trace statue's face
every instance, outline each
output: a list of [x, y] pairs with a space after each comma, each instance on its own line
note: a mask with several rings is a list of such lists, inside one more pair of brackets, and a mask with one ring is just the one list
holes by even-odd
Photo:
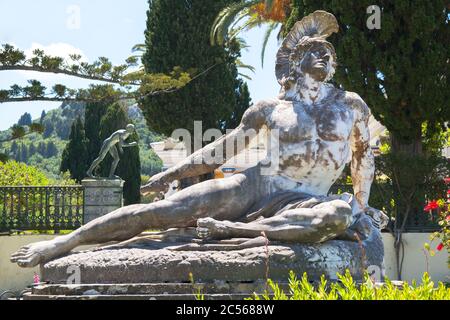
[[323, 82], [328, 79], [329, 74], [333, 68], [332, 63], [333, 55], [328, 47], [320, 43], [316, 43], [306, 52], [300, 66], [301, 72], [305, 74], [309, 74], [313, 79], [317, 81]]

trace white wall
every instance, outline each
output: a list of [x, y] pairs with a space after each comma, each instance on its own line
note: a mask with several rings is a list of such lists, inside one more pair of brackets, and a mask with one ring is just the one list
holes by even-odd
[[[47, 235], [34, 235], [32, 236], [4, 236], [0, 237], [0, 293], [7, 290], [20, 291], [24, 289], [33, 282], [33, 278], [34, 272], [39, 272], [39, 268], [25, 269], [19, 267], [15, 264], [11, 263], [9, 259], [10, 255], [22, 246], [30, 243], [52, 239], [55, 236]], [[424, 272], [427, 271], [427, 260], [425, 254], [422, 249], [425, 242], [429, 242], [429, 234], [411, 233], [404, 235], [405, 247], [406, 251], [403, 270], [403, 280], [410, 281], [414, 279], [420, 280]], [[428, 270], [434, 282], [443, 281], [450, 282], [450, 274], [447, 265], [448, 254], [445, 250], [437, 253], [435, 257], [428, 257]], [[386, 275], [393, 280], [397, 280], [396, 270], [395, 253], [393, 246], [393, 237], [389, 234], [383, 234], [383, 238], [385, 246], [385, 259]]]
[[[447, 265], [448, 257], [448, 253], [445, 249], [440, 252], [436, 252], [436, 255], [432, 257], [429, 254], [424, 248], [424, 243], [430, 243], [430, 233], [407, 233], [403, 235], [403, 239], [405, 247], [405, 252], [402, 273], [402, 280], [410, 282], [414, 279], [420, 282], [421, 279], [424, 272], [428, 272], [430, 275], [432, 280], [436, 282], [439, 281], [450, 282], [450, 270]], [[385, 260], [386, 276], [392, 280], [398, 280], [394, 244], [394, 238], [391, 234], [383, 233], [383, 240], [385, 248]], [[433, 249], [439, 244], [435, 241], [430, 245]]]
[[0, 236], [0, 293], [7, 290], [17, 291], [21, 291], [29, 285], [33, 283], [34, 272], [39, 273], [39, 267], [27, 269], [21, 268], [10, 262], [10, 255], [24, 245], [35, 242], [49, 240], [55, 237], [52, 235], [34, 235], [30, 236]]

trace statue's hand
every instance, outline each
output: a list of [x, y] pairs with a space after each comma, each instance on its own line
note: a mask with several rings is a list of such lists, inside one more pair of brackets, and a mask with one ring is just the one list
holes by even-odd
[[141, 187], [141, 195], [145, 195], [151, 192], [160, 192], [162, 191], [166, 193], [169, 187], [169, 183], [166, 182], [164, 178], [165, 176], [165, 172], [161, 172], [161, 173], [155, 175], [151, 177], [149, 181], [146, 185]]
[[388, 216], [382, 211], [371, 207], [367, 207], [364, 211], [364, 213], [370, 217], [374, 226], [379, 229], [381, 230], [386, 228], [390, 220]]

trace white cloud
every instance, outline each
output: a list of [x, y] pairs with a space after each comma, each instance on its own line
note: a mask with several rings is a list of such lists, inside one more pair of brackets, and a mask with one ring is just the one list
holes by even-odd
[[[69, 62], [71, 61], [69, 55], [73, 54], [77, 54], [81, 56], [80, 61], [87, 62], [88, 58], [81, 49], [75, 47], [67, 43], [57, 42], [59, 43], [51, 43], [48, 45], [44, 45], [39, 43], [33, 42], [30, 48], [24, 50], [27, 59], [32, 58], [34, 50], [39, 49], [43, 50], [46, 55], [55, 56], [61, 57], [65, 59]], [[16, 72], [25, 79], [34, 79], [48, 84], [57, 82], [59, 83], [68, 81], [68, 76], [60, 74], [43, 73], [23, 71]]]
[[81, 61], [86, 61], [88, 60], [86, 56], [81, 49], [75, 47], [69, 44], [60, 42], [58, 43], [52, 43], [46, 46], [39, 43], [33, 42], [30, 48], [24, 51], [28, 59], [32, 56], [32, 52], [36, 49], [40, 49], [44, 51], [48, 55], [62, 57], [69, 60], [69, 55], [73, 54], [77, 54], [81, 56]]

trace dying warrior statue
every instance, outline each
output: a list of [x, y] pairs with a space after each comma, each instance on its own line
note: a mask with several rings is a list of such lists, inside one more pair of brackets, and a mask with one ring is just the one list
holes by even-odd
[[[269, 147], [267, 159], [239, 174], [223, 179], [206, 181], [187, 188], [163, 200], [149, 204], [141, 204], [123, 207], [83, 226], [70, 234], [61, 236], [49, 241], [35, 243], [22, 247], [10, 259], [23, 267], [32, 267], [60, 256], [81, 245], [98, 244], [114, 241], [124, 241], [151, 229], [159, 229], [197, 227], [198, 238], [210, 240], [229, 239], [260, 239], [262, 232], [268, 241], [295, 243], [322, 243], [332, 239], [352, 241], [365, 240], [373, 231], [386, 226], [387, 217], [380, 211], [367, 206], [372, 182], [374, 178], [374, 159], [369, 143], [369, 123], [370, 109], [357, 93], [342, 91], [327, 83], [333, 76], [336, 64], [336, 55], [334, 47], [324, 39], [339, 30], [336, 19], [333, 15], [323, 11], [316, 11], [295, 24], [293, 29], [285, 39], [277, 55], [276, 75], [281, 86], [281, 92], [278, 98], [260, 101], [249, 108], [236, 129], [198, 151], [168, 170], [152, 177], [142, 189], [143, 194], [165, 190], [172, 181], [201, 175], [212, 172], [221, 165], [205, 161], [207, 156], [218, 150], [229, 157], [245, 149], [248, 145], [239, 143], [249, 130], [259, 131], [265, 127], [269, 132], [277, 131], [279, 140], [276, 149]], [[329, 189], [341, 175], [346, 165], [350, 161], [354, 192], [354, 196], [348, 194], [328, 196]], [[272, 171], [273, 163], [279, 164]]]

